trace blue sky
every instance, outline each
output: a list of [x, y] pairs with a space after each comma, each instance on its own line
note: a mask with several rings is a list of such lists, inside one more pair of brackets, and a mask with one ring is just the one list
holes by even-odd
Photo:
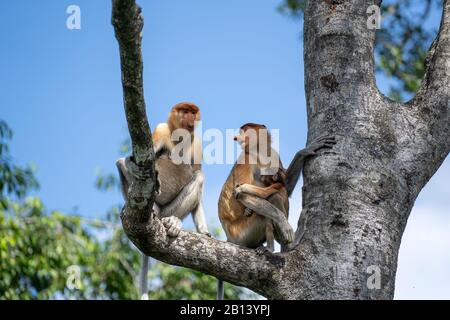
[[[0, 32], [4, 48], [0, 52], [0, 89], [0, 117], [7, 121], [15, 133], [12, 148], [14, 159], [20, 164], [35, 163], [41, 188], [38, 192], [47, 207], [101, 219], [106, 210], [122, 201], [119, 192], [101, 193], [94, 186], [96, 168], [101, 168], [106, 172], [114, 172], [119, 145], [127, 136], [126, 123], [123, 111], [118, 49], [110, 21], [110, 0], [31, 1], [17, 0], [4, 4], [0, 14]], [[152, 128], [166, 119], [170, 107], [179, 101], [193, 101], [202, 108], [203, 128], [237, 128], [244, 122], [264, 123], [271, 128], [280, 128], [280, 151], [283, 162], [288, 163], [294, 154], [305, 145], [306, 124], [301, 33], [302, 24], [279, 14], [276, 9], [282, 0], [239, 0], [217, 1], [197, 0], [141, 1], [145, 20], [143, 47], [145, 92], [149, 118]], [[400, 253], [396, 298], [450, 298], [450, 239], [449, 192], [450, 166], [448, 159], [420, 195], [407, 226]], [[209, 223], [218, 227], [217, 200], [220, 189], [230, 169], [231, 165], [208, 165], [204, 167], [206, 176], [205, 207]], [[66, 25], [66, 8], [73, 3], [81, 7], [82, 30], [67, 30]], [[295, 226], [300, 210], [300, 187], [291, 200], [291, 222]], [[388, 80], [380, 77], [378, 83], [382, 91], [387, 92]], [[439, 12], [431, 22], [438, 25]], [[193, 227], [188, 220], [185, 227]]]

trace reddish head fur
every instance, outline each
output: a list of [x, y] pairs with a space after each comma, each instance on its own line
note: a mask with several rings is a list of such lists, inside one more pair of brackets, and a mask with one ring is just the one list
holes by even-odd
[[245, 132], [246, 131], [249, 129], [259, 130], [260, 129], [267, 129], [265, 125], [252, 123], [247, 123], [243, 125], [239, 128]]
[[200, 114], [200, 110], [198, 106], [192, 103], [187, 102], [183, 102], [175, 105], [172, 109], [169, 115], [168, 123], [171, 128], [171, 132], [172, 130], [181, 128], [193, 132], [195, 127], [195, 122], [200, 121], [201, 117]]
[[[241, 144], [241, 147], [246, 151], [244, 152], [249, 152], [249, 143], [252, 143], [249, 138], [247, 131], [254, 131], [253, 134], [256, 134], [254, 143], [258, 143], [253, 147], [257, 148], [254, 150], [259, 152], [260, 148], [268, 149], [269, 152], [271, 148], [271, 138], [270, 134], [265, 125], [253, 123], [246, 123], [240, 127], [240, 131], [239, 135], [235, 136], [234, 140]], [[260, 135], [260, 130], [264, 130], [266, 134], [267, 140], [265, 141], [260, 141], [261, 136]]]
[[198, 106], [192, 103], [186, 102], [182, 102], [177, 104], [172, 108], [172, 111], [187, 111], [194, 112], [197, 114], [198, 114], [200, 110]]

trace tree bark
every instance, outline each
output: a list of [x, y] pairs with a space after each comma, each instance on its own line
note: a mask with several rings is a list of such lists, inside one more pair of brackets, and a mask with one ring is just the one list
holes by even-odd
[[393, 299], [398, 253], [401, 239], [409, 214], [420, 191], [443, 162], [450, 150], [450, 0], [445, 1], [440, 31], [430, 50], [426, 61], [427, 72], [416, 98], [407, 103], [395, 103], [381, 94], [375, 84], [373, 51], [376, 31], [367, 28], [367, 7], [380, 2], [375, 0], [311, 0], [306, 2], [304, 29], [305, 82], [308, 114], [308, 142], [325, 135], [335, 135], [338, 142], [332, 150], [322, 150], [317, 157], [306, 163], [304, 172], [303, 209], [298, 226], [303, 234], [301, 242], [294, 250], [284, 253], [257, 255], [254, 251], [195, 233], [182, 231], [177, 238], [168, 238], [162, 224], [150, 211], [156, 185], [150, 128], [147, 121], [143, 96], [140, 33], [143, 21], [139, 9], [133, 0], [113, 0], [113, 23], [120, 46], [126, 114], [133, 145], [133, 155], [145, 174], [139, 174], [140, 182], [130, 185], [131, 195], [123, 210], [122, 217], [124, 230], [133, 242], [146, 254], [168, 263], [196, 269], [237, 285], [245, 286], [270, 299]]

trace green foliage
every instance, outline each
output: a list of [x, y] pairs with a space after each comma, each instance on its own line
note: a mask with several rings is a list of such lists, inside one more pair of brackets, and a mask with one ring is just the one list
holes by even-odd
[[[61, 298], [130, 299], [139, 298], [133, 282], [136, 277], [136, 272], [140, 257], [137, 251], [133, 250], [118, 221], [118, 209], [108, 213], [106, 222], [68, 215], [56, 211], [48, 212], [38, 198], [24, 198], [29, 191], [39, 186], [30, 167], [22, 168], [12, 163], [8, 143], [12, 138], [12, 132], [5, 122], [0, 120], [0, 235], [0, 299], [50, 299]], [[67, 269], [74, 264], [80, 268], [80, 278], [82, 286], [79, 290], [71, 290], [66, 286], [69, 276]]]
[[296, 18], [302, 17], [305, 7], [306, 0], [284, 0], [284, 1], [278, 8], [279, 12], [286, 15], [289, 15]]
[[0, 208], [6, 208], [8, 202], [7, 199], [7, 195], [10, 195], [20, 199], [24, 197], [27, 191], [38, 188], [38, 184], [34, 176], [34, 170], [31, 166], [21, 167], [13, 164], [9, 151], [9, 147], [8, 143], [12, 139], [13, 135], [12, 131], [4, 121], [0, 119]]
[[418, 90], [425, 71], [424, 61], [429, 47], [433, 38], [433, 34], [438, 30], [430, 30], [425, 28], [426, 22], [434, 6], [438, 6], [441, 2], [440, 0], [429, 0], [419, 1], [406, 0], [402, 1], [387, 1], [382, 7], [383, 24], [377, 35], [376, 49], [378, 60], [377, 70], [396, 80], [397, 84], [390, 87], [390, 96], [397, 100], [401, 100], [405, 96], [409, 97]]
[[[217, 291], [217, 279], [213, 277], [204, 274], [200, 272], [184, 268], [171, 266], [163, 263], [153, 261], [149, 271], [150, 287], [150, 291], [149, 298], [153, 300], [168, 299], [210, 300], [216, 298]], [[255, 294], [238, 287], [233, 286], [224, 282], [224, 293], [225, 299], [236, 299], [240, 298], [251, 299], [255, 299], [259, 296]]]
[[[425, 0], [421, 1], [405, 0], [400, 1], [384, 0], [381, 7], [382, 21], [381, 29], [377, 33], [376, 51], [377, 63], [377, 71], [386, 75], [394, 80], [395, 84], [391, 85], [389, 94], [392, 99], [399, 101], [410, 97], [418, 90], [425, 71], [424, 62], [428, 49], [437, 30], [432, 30], [425, 28], [431, 12], [438, 7], [442, 7], [442, 0]], [[284, 14], [289, 15], [297, 18], [302, 16], [305, 4], [305, 0], [285, 0], [278, 9]]]
[[[116, 224], [111, 238], [101, 241], [96, 233], [103, 232], [108, 232], [112, 224], [86, 221], [80, 217], [65, 215], [56, 211], [47, 214], [43, 205], [38, 198], [28, 198], [22, 203], [10, 202], [7, 210], [0, 210], [0, 232], [2, 236], [0, 240], [0, 299], [45, 299], [66, 298], [89, 299], [128, 299], [137, 298], [137, 293], [133, 284], [135, 276], [131, 267], [137, 265], [139, 260], [139, 255], [133, 250], [123, 250], [131, 245]], [[69, 279], [68, 268], [73, 265], [79, 266], [80, 270], [81, 288], [70, 290], [66, 284]]]

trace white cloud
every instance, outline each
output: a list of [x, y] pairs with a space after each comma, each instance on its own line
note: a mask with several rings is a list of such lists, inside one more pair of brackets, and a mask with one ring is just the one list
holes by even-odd
[[450, 160], [447, 159], [432, 179], [428, 183], [419, 196], [409, 218], [407, 226], [402, 239], [399, 256], [397, 273], [395, 299], [450, 299], [450, 190], [449, 186], [450, 176]]
[[431, 206], [423, 206], [414, 208], [409, 219], [407, 227], [403, 236], [399, 256], [396, 285], [395, 299], [450, 299], [450, 216], [447, 208], [435, 207]]

